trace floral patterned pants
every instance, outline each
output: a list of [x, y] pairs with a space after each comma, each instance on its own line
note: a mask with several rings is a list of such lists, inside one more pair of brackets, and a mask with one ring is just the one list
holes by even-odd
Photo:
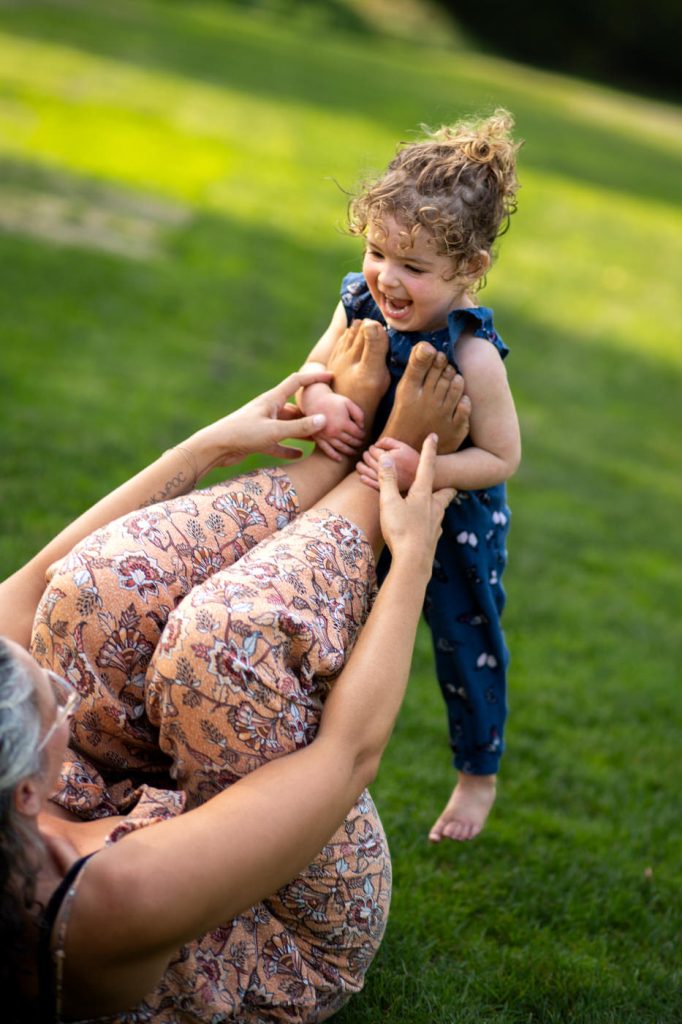
[[[318, 509], [298, 516], [297, 500], [288, 477], [280, 470], [264, 470], [131, 514], [94, 533], [49, 571], [49, 583], [36, 617], [31, 651], [39, 662], [71, 680], [84, 697], [72, 725], [72, 758], [65, 764], [55, 801], [84, 818], [126, 815], [108, 841], [200, 803], [264, 763], [306, 745], [315, 735], [324, 698], [345, 663], [376, 592], [373, 557], [364, 535], [344, 517]], [[383, 934], [390, 900], [390, 861], [384, 833], [371, 797], [365, 791], [314, 862], [296, 879], [250, 910], [179, 951], [157, 989], [135, 1010], [112, 1018], [118, 1021], [310, 1022], [328, 1019], [360, 987]]]

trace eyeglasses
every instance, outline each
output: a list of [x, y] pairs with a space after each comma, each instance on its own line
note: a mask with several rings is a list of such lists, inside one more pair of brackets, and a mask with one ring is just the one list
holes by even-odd
[[53, 689], [57, 702], [57, 706], [54, 721], [42, 738], [36, 751], [40, 752], [46, 747], [54, 733], [73, 716], [81, 701], [81, 696], [69, 681], [51, 670], [47, 670], [47, 674]]

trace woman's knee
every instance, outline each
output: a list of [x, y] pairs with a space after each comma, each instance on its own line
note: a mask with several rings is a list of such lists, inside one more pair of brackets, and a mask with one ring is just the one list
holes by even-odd
[[262, 623], [261, 628], [247, 617], [244, 597], [233, 580], [228, 582], [222, 576], [197, 589], [171, 615], [153, 655], [146, 680], [145, 699], [147, 716], [159, 731], [159, 746], [174, 762], [173, 771], [180, 787], [188, 793], [192, 802], [201, 801], [265, 763], [305, 745], [317, 731], [320, 703], [302, 694], [298, 678], [290, 671], [279, 671], [283, 636], [276, 642], [271, 629]]

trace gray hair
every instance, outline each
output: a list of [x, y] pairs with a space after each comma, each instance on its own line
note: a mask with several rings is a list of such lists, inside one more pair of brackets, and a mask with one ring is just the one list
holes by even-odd
[[7, 641], [0, 637], [0, 948], [7, 952], [0, 962], [0, 989], [3, 993], [3, 1005], [17, 1006], [25, 1004], [25, 993], [20, 994], [20, 978], [26, 958], [34, 955], [34, 942], [26, 928], [26, 911], [34, 905], [37, 873], [45, 850], [40, 838], [26, 828], [21, 815], [16, 814], [14, 806], [14, 791], [21, 780], [39, 772], [44, 758], [38, 746], [42, 727], [40, 710], [30, 669], [19, 660]]
[[39, 771], [42, 758], [38, 749], [42, 723], [33, 681], [27, 668], [20, 663], [5, 640], [0, 637], [0, 795], [13, 790], [19, 781]]

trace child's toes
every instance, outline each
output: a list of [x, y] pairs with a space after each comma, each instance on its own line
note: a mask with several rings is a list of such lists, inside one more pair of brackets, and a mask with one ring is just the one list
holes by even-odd
[[456, 820], [447, 824], [442, 833], [453, 841], [464, 841], [469, 838], [469, 831], [470, 827], [469, 823], [462, 821]]

